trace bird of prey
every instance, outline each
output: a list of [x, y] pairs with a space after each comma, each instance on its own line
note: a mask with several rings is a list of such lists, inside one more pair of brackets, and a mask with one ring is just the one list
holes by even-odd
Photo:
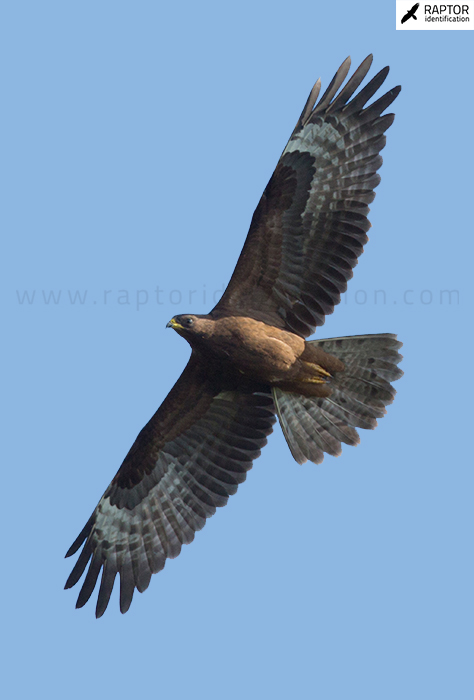
[[419, 3], [416, 3], [403, 17], [401, 20], [401, 24], [405, 23], [408, 19], [412, 18], [416, 20], [417, 20], [417, 18], [415, 14], [419, 7]]
[[400, 344], [392, 333], [306, 341], [338, 303], [367, 240], [369, 204], [374, 200], [386, 135], [395, 115], [383, 113], [401, 91], [397, 86], [366, 107], [384, 81], [389, 69], [384, 68], [357, 92], [373, 61], [369, 55], [340, 90], [351, 65], [346, 58], [319, 101], [320, 79], [314, 86], [294, 130], [253, 215], [247, 238], [228, 286], [219, 302], [208, 315], [177, 314], [167, 325], [188, 341], [193, 351], [185, 370], [153, 417], [142, 429], [93, 513], [66, 555], [71, 556], [84, 545], [65, 587], [73, 587], [89, 566], [75, 607], [82, 607], [89, 599], [102, 571], [96, 611], [99, 618], [107, 607], [117, 573], [120, 578], [120, 611], [128, 611], [135, 588], [142, 593], [149, 585], [151, 575], [163, 569], [167, 558], [174, 558], [236, 490], [259, 455], [277, 418], [295, 461], [321, 463], [324, 453], [340, 455], [342, 443], [354, 446], [360, 441], [356, 428], [373, 429], [395, 394], [390, 382], [399, 378]]

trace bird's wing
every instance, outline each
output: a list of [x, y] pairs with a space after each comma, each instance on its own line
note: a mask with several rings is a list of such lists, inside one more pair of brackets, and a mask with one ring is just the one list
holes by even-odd
[[394, 88], [369, 106], [364, 106], [383, 83], [388, 73], [388, 67], [379, 72], [356, 96], [352, 97], [369, 70], [372, 60], [370, 55], [358, 68], [342, 90], [338, 91], [349, 70], [350, 58], [342, 64], [323, 96], [315, 106], [320, 88], [320, 80], [313, 88], [301, 116], [254, 213], [246, 241], [229, 284], [212, 315], [246, 315], [297, 333], [304, 337], [312, 334], [339, 301], [367, 240], [369, 204], [374, 200], [374, 189], [381, 181], [377, 171], [383, 162], [380, 153], [386, 142], [384, 133], [394, 120], [394, 114], [381, 115], [399, 93], [400, 87]]
[[73, 555], [84, 543], [82, 551], [66, 584], [67, 589], [76, 584], [89, 564], [88, 570], [77, 601], [77, 607], [82, 607], [91, 596], [101, 570], [102, 574], [96, 611], [99, 618], [107, 607], [117, 572], [120, 576], [120, 608], [123, 613], [129, 609], [135, 587], [141, 592], [148, 587], [151, 575], [164, 567], [166, 558], [175, 558], [180, 552], [181, 546], [192, 541], [195, 533], [216, 510], [227, 503], [229, 495], [234, 494], [263, 447], [275, 421], [273, 401], [270, 394], [258, 391], [251, 387], [238, 389], [238, 381], [212, 370], [193, 353], [186, 368], [158, 411], [140, 433], [116, 475], [86, 525], [65, 556]]

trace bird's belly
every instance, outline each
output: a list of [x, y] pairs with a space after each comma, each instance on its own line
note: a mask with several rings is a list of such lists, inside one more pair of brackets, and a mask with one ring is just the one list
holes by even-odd
[[289, 375], [297, 359], [293, 352], [282, 341], [274, 340], [276, 341], [262, 343], [254, 345], [250, 344], [242, 345], [233, 360], [236, 367], [245, 374], [249, 374], [262, 381], [273, 382]]
[[233, 352], [229, 358], [233, 366], [243, 374], [258, 381], [272, 383], [277, 382], [292, 375], [295, 364], [295, 359], [287, 359], [276, 353], [271, 348], [259, 349], [253, 349], [247, 348], [235, 356]]
[[237, 370], [246, 375], [263, 382], [273, 383], [292, 375], [295, 370], [297, 361], [304, 349], [304, 340], [293, 334], [250, 319], [232, 319], [233, 322], [228, 324], [227, 333], [223, 333], [219, 339], [214, 337], [213, 340], [221, 356], [230, 362]]

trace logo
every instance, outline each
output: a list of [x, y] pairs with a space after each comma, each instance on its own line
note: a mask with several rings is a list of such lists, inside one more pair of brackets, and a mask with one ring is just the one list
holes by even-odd
[[412, 0], [396, 0], [396, 30], [457, 30], [474, 29], [474, 0], [467, 0], [452, 4], [424, 3], [418, 2], [413, 4]]
[[415, 14], [419, 7], [419, 3], [416, 3], [403, 17], [401, 20], [401, 24], [403, 24], [412, 17], [415, 20], [417, 20], [416, 14]]

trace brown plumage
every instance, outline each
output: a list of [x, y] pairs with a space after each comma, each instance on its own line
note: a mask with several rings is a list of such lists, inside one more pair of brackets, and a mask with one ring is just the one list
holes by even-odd
[[223, 297], [209, 315], [178, 315], [168, 324], [187, 340], [193, 349], [187, 367], [159, 409], [139, 435], [67, 557], [83, 548], [65, 587], [75, 586], [89, 564], [76, 607], [86, 604], [102, 571], [96, 614], [104, 614], [118, 573], [120, 577], [120, 611], [128, 610], [135, 589], [146, 590], [152, 574], [161, 570], [167, 558], [177, 557], [184, 543], [189, 543], [208, 518], [234, 494], [269, 436], [277, 416], [293, 456], [299, 462], [321, 462], [325, 453], [339, 455], [342, 443], [354, 445], [359, 441], [356, 427], [373, 429], [395, 394], [390, 383], [400, 377], [397, 336], [386, 334], [306, 341], [339, 301], [367, 240], [369, 203], [373, 201], [386, 131], [395, 116], [382, 114], [401, 90], [396, 87], [366, 107], [388, 74], [388, 67], [376, 75], [357, 95], [353, 96], [369, 69], [373, 57], [369, 56], [339, 92], [351, 64], [347, 58], [317, 105], [320, 81], [316, 83], [287, 145], [255, 211], [242, 253]]

